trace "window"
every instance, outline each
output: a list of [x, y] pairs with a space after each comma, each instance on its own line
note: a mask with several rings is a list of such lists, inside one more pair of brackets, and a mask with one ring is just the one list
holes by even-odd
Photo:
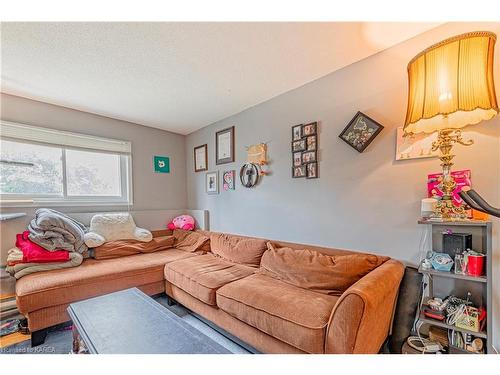
[[32, 144], [21, 144], [17, 142], [2, 140], [0, 142], [1, 151], [0, 154], [0, 190], [1, 194], [31, 195], [45, 196], [62, 196], [63, 192], [62, 149]]
[[66, 157], [67, 194], [70, 196], [121, 196], [120, 160], [120, 156], [115, 154], [106, 154], [94, 152], [75, 150], [66, 150]]
[[130, 142], [106, 139], [12, 123], [2, 122], [0, 130], [0, 192], [2, 204], [39, 203], [56, 203], [72, 205], [85, 203], [120, 204], [131, 204]]

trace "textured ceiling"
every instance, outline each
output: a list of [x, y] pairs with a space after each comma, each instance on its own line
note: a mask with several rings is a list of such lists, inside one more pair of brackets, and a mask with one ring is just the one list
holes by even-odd
[[137, 123], [178, 133], [186, 134], [328, 74], [439, 25], [434, 23], [145, 23], [1, 23], [1, 47], [2, 57], [1, 76], [2, 92]]

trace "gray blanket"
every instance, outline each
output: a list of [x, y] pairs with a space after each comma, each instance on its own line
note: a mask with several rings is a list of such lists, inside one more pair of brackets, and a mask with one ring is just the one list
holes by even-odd
[[35, 216], [28, 226], [30, 240], [48, 250], [53, 251], [61, 249], [67, 250], [71, 252], [77, 252], [81, 254], [88, 249], [84, 242], [84, 234], [88, 231], [84, 225], [70, 217], [52, 209], [44, 208], [40, 208], [35, 211]]

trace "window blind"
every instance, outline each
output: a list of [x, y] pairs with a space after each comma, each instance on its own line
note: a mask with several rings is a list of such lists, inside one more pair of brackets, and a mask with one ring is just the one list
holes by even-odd
[[0, 137], [16, 140], [22, 140], [53, 145], [95, 150], [126, 154], [131, 154], [131, 142], [120, 140], [104, 138], [88, 135], [28, 125], [4, 121], [0, 121]]

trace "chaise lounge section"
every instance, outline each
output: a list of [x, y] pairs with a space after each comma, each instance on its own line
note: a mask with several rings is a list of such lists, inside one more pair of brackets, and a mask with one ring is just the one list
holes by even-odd
[[105, 260], [86, 259], [80, 267], [34, 273], [21, 278], [16, 281], [16, 300], [19, 311], [28, 318], [28, 325], [32, 335], [32, 345], [35, 346], [43, 343], [46, 333], [46, 328], [69, 321], [70, 317], [67, 312], [67, 308], [71, 303], [117, 291], [133, 287], [137, 287], [149, 296], [165, 292], [163, 271], [166, 263], [194, 256], [195, 254], [175, 249], [168, 249], [149, 254], [140, 254]]

